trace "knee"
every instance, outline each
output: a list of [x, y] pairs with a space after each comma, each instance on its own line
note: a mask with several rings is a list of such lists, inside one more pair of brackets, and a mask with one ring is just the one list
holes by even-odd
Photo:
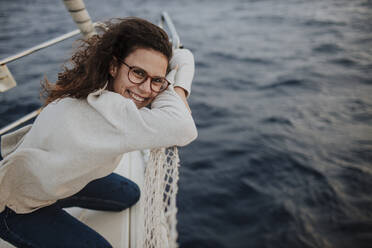
[[141, 195], [139, 186], [134, 182], [128, 179], [126, 180], [121, 182], [121, 190], [120, 203], [121, 203], [117, 211], [121, 211], [126, 209], [132, 206], [138, 202], [140, 198], [140, 194]]
[[133, 205], [139, 201], [141, 193], [139, 186], [134, 182], [130, 181], [129, 185], [130, 189], [129, 191], [130, 191], [129, 201], [129, 205]]

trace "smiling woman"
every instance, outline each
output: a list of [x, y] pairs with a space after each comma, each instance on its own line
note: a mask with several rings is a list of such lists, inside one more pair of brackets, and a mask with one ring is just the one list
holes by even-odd
[[191, 52], [185, 49], [172, 51], [167, 35], [162, 29], [144, 20], [136, 18], [126, 18], [107, 24], [107, 29], [103, 34], [94, 36], [87, 40], [71, 58], [71, 64], [65, 67], [54, 85], [45, 80], [44, 88], [46, 95], [45, 106], [32, 126], [27, 126], [13, 133], [2, 137], [2, 153], [4, 158], [0, 163], [0, 237], [18, 247], [112, 247], [102, 236], [67, 213], [62, 208], [74, 206], [105, 211], [121, 211], [135, 204], [140, 196], [140, 190], [135, 183], [113, 172], [120, 160], [122, 154], [136, 150], [186, 145], [197, 137], [196, 127], [188, 107], [186, 97], [190, 92], [194, 69], [194, 61]]

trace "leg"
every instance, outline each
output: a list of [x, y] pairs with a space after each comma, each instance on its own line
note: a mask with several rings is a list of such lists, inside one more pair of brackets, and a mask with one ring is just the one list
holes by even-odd
[[0, 237], [17, 247], [26, 248], [47, 248], [51, 247], [56, 248], [63, 248], [67, 247], [72, 248], [112, 248], [112, 246], [99, 234], [67, 213], [56, 204], [40, 209], [28, 214], [17, 214], [7, 207], [0, 215]]
[[94, 180], [88, 184], [78, 193], [70, 197], [59, 200], [58, 203], [61, 207], [73, 207], [73, 206], [97, 210], [112, 211], [121, 211], [135, 204], [140, 199], [140, 189], [133, 181], [114, 173], [113, 173], [105, 177]]

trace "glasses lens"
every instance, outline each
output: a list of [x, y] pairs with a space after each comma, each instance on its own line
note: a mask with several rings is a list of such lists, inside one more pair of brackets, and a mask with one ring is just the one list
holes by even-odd
[[129, 72], [129, 77], [130, 81], [137, 84], [141, 83], [146, 80], [147, 76], [147, 73], [143, 69], [135, 67], [133, 67]]
[[154, 77], [151, 82], [151, 89], [155, 92], [159, 92], [163, 91], [167, 88], [169, 83], [168, 82], [165, 78], [161, 77]]

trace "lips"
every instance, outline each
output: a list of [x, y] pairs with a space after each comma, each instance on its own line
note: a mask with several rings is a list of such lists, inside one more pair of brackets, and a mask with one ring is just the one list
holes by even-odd
[[142, 97], [128, 90], [129, 91], [127, 91], [130, 97], [134, 100], [140, 102], [144, 102], [144, 101], [148, 99], [143, 97]]

